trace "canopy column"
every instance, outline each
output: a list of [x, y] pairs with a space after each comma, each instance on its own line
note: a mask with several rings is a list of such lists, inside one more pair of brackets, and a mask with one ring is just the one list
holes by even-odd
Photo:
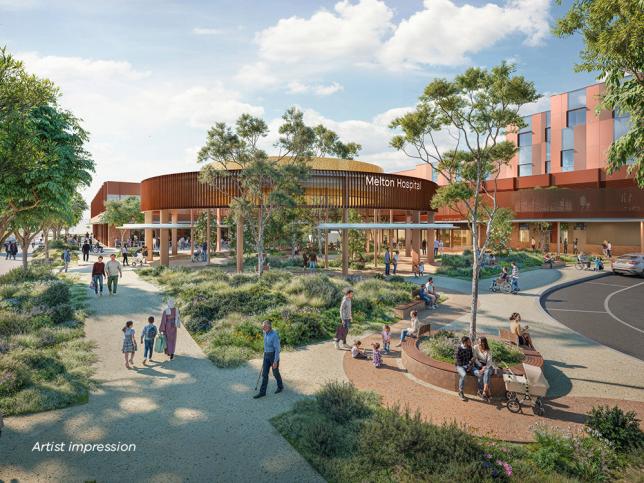
[[[145, 239], [145, 243], [147, 248], [147, 261], [153, 261], [154, 241], [153, 230], [150, 228], [146, 228], [144, 232]], [[153, 224], [153, 211], [146, 211], [144, 214], [144, 220], [146, 224]]]
[[557, 246], [557, 251], [556, 253], [558, 258], [560, 255], [561, 235], [560, 226], [560, 222], [556, 222], [556, 226]]
[[[388, 230], [388, 244], [390, 248], [390, 249], [394, 249], [394, 231], [395, 230], [392, 229]], [[393, 210], [389, 209], [389, 223], [393, 223], [394, 219], [393, 214]]]
[[[427, 231], [427, 259], [428, 263], [434, 263], [434, 244], [436, 237], [436, 230], [430, 227]], [[427, 214], [427, 220], [428, 224], [434, 223], [434, 212], [430, 211]]]
[[[178, 238], [177, 234], [178, 230], [174, 227], [172, 230], [171, 228], [172, 250], [172, 255], [177, 255], [178, 253]], [[177, 224], [179, 220], [179, 216], [176, 212], [171, 215], [171, 219], [173, 224]]]
[[217, 208], [216, 211], [216, 221], [217, 225], [216, 234], [216, 251], [217, 253], [221, 252], [221, 238], [222, 234], [221, 223], [221, 208]]
[[[421, 229], [411, 229], [411, 242], [412, 260], [418, 260], [420, 263], [421, 257], [420, 249], [421, 245]], [[420, 223], [420, 211], [414, 211], [412, 215], [412, 223]]]
[[[349, 265], [348, 256], [348, 231], [345, 227], [342, 230], [342, 275], [348, 275], [348, 269]], [[343, 222], [346, 223], [348, 222], [348, 209], [345, 207], [343, 210]]]
[[192, 208], [190, 211], [190, 252], [191, 258], [193, 257], [194, 253], [194, 216]]
[[641, 253], [644, 253], [644, 221], [641, 221], [640, 224], [640, 249]]
[[[160, 248], [160, 261], [161, 265], [165, 266], [169, 266], [169, 230], [166, 228], [159, 228]], [[169, 221], [169, 210], [160, 210], [160, 224], [167, 224]]]
[[[412, 230], [408, 229], [405, 229], [405, 256], [407, 257], [411, 256], [412, 248], [412, 233], [411, 235]], [[406, 223], [411, 223], [411, 216], [408, 212], [406, 215]]]

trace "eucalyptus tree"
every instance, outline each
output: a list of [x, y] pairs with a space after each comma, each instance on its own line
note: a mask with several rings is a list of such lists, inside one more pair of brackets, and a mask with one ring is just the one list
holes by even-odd
[[[392, 121], [390, 127], [401, 132], [392, 138], [391, 145], [411, 157], [428, 163], [447, 180], [447, 184], [440, 186], [432, 201], [433, 208], [447, 208], [458, 212], [467, 222], [471, 234], [473, 258], [470, 334], [476, 336], [476, 327], [481, 255], [487, 248], [491, 240], [490, 236], [500, 213], [497, 201], [497, 180], [503, 166], [509, 163], [517, 149], [515, 144], [505, 139], [505, 133], [514, 132], [525, 125], [519, 113], [522, 105], [538, 100], [538, 96], [533, 83], [514, 73], [514, 66], [505, 62], [490, 69], [470, 68], [452, 80], [436, 79], [427, 85], [414, 110]], [[479, 226], [485, 226], [486, 236], [482, 243], [479, 234]]]

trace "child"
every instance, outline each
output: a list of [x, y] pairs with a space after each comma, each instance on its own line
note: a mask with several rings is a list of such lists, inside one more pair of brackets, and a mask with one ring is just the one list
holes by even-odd
[[424, 270], [425, 270], [424, 266], [424, 262], [421, 261], [418, 266], [418, 269], [419, 277], [423, 277], [424, 275]]
[[133, 364], [133, 360], [134, 354], [137, 348], [135, 338], [135, 331], [133, 327], [133, 321], [126, 321], [126, 325], [122, 328], [123, 334], [124, 332], [122, 351], [124, 355], [125, 361], [125, 368], [130, 369], [133, 367], [129, 364]]
[[367, 357], [364, 353], [360, 346], [361, 346], [361, 341], [357, 340], [355, 340], [351, 350], [352, 356], [352, 358], [357, 359], [367, 359]]
[[391, 338], [391, 330], [389, 325], [384, 325], [384, 329], [382, 333], [382, 337], [384, 349], [385, 354], [389, 354], [390, 350]]
[[382, 365], [382, 356], [380, 350], [380, 344], [378, 343], [373, 343], [372, 345], [373, 349], [373, 353], [372, 357], [373, 363], [376, 368], [380, 368]]
[[154, 341], [157, 334], [157, 329], [154, 323], [154, 317], [150, 316], [148, 319], [148, 324], [144, 328], [141, 335], [141, 343], [144, 344], [144, 357], [143, 364], [146, 365], [146, 361], [150, 361], [153, 362], [151, 358], [153, 353]]

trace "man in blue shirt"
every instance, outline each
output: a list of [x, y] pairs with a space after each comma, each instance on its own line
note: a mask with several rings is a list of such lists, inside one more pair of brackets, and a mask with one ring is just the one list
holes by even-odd
[[279, 336], [276, 332], [272, 330], [272, 325], [270, 321], [264, 321], [262, 325], [262, 329], [264, 333], [264, 352], [262, 372], [262, 382], [259, 393], [253, 396], [256, 399], [260, 398], [265, 396], [268, 383], [269, 368], [271, 368], [277, 383], [277, 387], [276, 394], [282, 392], [283, 388], [283, 382], [279, 371], [280, 349], [280, 341]]

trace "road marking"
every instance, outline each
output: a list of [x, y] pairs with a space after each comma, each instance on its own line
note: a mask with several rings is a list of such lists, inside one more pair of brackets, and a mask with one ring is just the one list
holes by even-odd
[[570, 309], [554, 308], [550, 308], [547, 310], [558, 311], [574, 312], [593, 313], [608, 313], [605, 311], [590, 310]]
[[631, 286], [623, 288], [612, 293], [607, 296], [605, 300], [604, 305], [606, 311], [612, 318], [626, 326], [631, 328], [641, 333], [644, 333], [644, 330], [643, 330], [628, 323], [615, 316], [610, 309], [609, 304], [610, 299], [615, 295], [622, 292], [638, 286], [644, 285], [644, 282], [642, 282]]
[[588, 282], [589, 284], [593, 284], [609, 286], [620, 287], [625, 288], [623, 287], [628, 287], [628, 286], [617, 284], [606, 283], [596, 282]]

